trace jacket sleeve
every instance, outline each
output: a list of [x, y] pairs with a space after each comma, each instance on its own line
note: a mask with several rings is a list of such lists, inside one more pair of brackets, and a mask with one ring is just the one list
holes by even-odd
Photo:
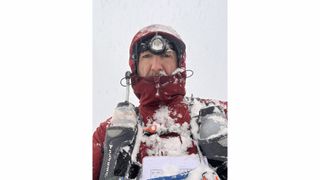
[[93, 149], [92, 165], [93, 167], [92, 171], [93, 175], [93, 180], [99, 180], [100, 172], [103, 156], [103, 146], [105, 139], [106, 130], [107, 128], [110, 124], [111, 118], [108, 119], [100, 124], [97, 128], [93, 134], [93, 143], [92, 141]]

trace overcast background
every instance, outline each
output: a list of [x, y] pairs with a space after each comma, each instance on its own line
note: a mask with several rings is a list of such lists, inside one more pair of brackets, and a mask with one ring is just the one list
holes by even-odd
[[[92, 15], [97, 18], [97, 10], [92, 8], [92, 1], [66, 0], [17, 0], [13, 1], [0, 1], [0, 80], [1, 84], [0, 97], [0, 140], [2, 147], [0, 151], [0, 180], [11, 179], [53, 180], [68, 179], [87, 180], [92, 178], [92, 69]], [[243, 176], [247, 180], [283, 180], [320, 179], [319, 166], [320, 159], [319, 130], [319, 114], [320, 90], [319, 82], [320, 40], [319, 1], [311, 0], [302, 1], [282, 0], [267, 1], [263, 0], [228, 0], [228, 100], [229, 104], [228, 121], [228, 151], [229, 161], [228, 180], [236, 180]], [[180, 23], [177, 29], [185, 38], [194, 39], [184, 34], [195, 28], [181, 28]], [[203, 78], [200, 70], [187, 83], [196, 78]], [[178, 7], [191, 6], [187, 1], [181, 1]], [[124, 64], [119, 69], [127, 67], [126, 59], [116, 59]], [[131, 26], [123, 36], [139, 28]], [[188, 18], [175, 22], [188, 23]], [[188, 45], [189, 51], [199, 46]], [[191, 55], [188, 51], [188, 62], [192, 63]], [[119, 86], [117, 82], [107, 88]], [[198, 88], [197, 94], [202, 93], [202, 88]], [[118, 78], [115, 74], [111, 79]], [[94, 0], [95, 8], [98, 2]], [[203, 25], [197, 22], [198, 27]]]
[[[113, 110], [119, 101], [123, 101], [125, 97], [125, 88], [120, 86], [119, 82], [129, 68], [128, 61], [128, 56], [130, 42], [137, 31], [146, 26], [152, 24], [162, 24], [170, 26], [177, 31], [185, 42], [187, 47], [186, 51], [187, 55], [187, 69], [194, 70], [194, 75], [188, 79], [186, 87], [188, 97], [192, 93], [195, 97], [208, 98], [227, 100], [227, 0], [183, 0], [161, 0], [157, 1], [145, 0], [93, 0], [93, 130], [104, 120], [112, 115]], [[131, 102], [138, 106], [138, 101], [130, 88], [131, 93], [130, 98]]]

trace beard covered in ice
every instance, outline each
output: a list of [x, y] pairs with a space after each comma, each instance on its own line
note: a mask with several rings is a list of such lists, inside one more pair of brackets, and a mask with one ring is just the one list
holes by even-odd
[[[174, 110], [170, 110], [167, 106], [162, 106], [154, 113], [153, 120], [149, 120], [147, 127], [156, 126], [156, 133], [150, 136], [143, 136], [142, 140], [150, 149], [147, 150], [147, 154], [150, 156], [172, 156], [187, 155], [187, 149], [192, 146], [192, 141], [191, 136], [190, 138], [191, 133], [189, 129], [189, 124], [186, 122], [181, 125], [178, 123], [176, 123], [177, 118], [171, 118], [170, 113], [173, 117], [177, 117], [181, 118], [182, 116], [181, 114], [177, 114]], [[180, 136], [176, 136], [160, 137], [160, 136], [169, 133], [175, 133]]]

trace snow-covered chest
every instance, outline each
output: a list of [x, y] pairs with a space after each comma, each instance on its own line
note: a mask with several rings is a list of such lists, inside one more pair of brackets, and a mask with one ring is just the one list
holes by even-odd
[[171, 156], [182, 155], [186, 155], [188, 148], [192, 147], [192, 141], [190, 127], [190, 117], [188, 112], [187, 115], [183, 114], [175, 109], [170, 108], [166, 106], [162, 106], [153, 114], [152, 118], [149, 118], [143, 129], [144, 130], [144, 134], [141, 139], [141, 142], [145, 144], [147, 148], [147, 154], [150, 156], [160, 156], [164, 155]]
[[148, 117], [145, 121], [144, 130], [152, 134], [156, 133], [160, 135], [168, 133], [176, 133], [180, 134], [189, 129], [190, 119], [187, 108], [183, 108], [181, 111], [182, 108], [170, 108], [167, 106], [161, 106], [160, 108], [156, 110], [152, 116], [153, 117]]

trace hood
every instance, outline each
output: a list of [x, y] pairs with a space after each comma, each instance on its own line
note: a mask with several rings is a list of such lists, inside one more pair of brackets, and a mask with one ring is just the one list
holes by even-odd
[[[140, 30], [134, 37], [131, 43], [130, 48], [129, 64], [132, 72], [131, 77], [131, 83], [135, 94], [140, 102], [139, 109], [142, 116], [144, 120], [153, 115], [156, 110], [161, 106], [165, 105], [171, 107], [176, 107], [183, 103], [183, 98], [185, 94], [186, 72], [186, 62], [185, 44], [175, 30], [170, 27], [156, 24], [148, 26]], [[138, 60], [134, 51], [137, 45], [148, 38], [152, 37], [157, 34], [160, 35], [173, 42], [175, 46], [179, 49], [177, 53], [178, 64], [178, 68], [172, 75], [166, 76], [144, 77], [140, 77], [137, 73], [137, 66]], [[184, 112], [187, 109], [183, 108]]]
[[178, 58], [178, 67], [183, 68], [185, 69], [186, 65], [185, 63], [186, 57], [185, 49], [186, 49], [185, 43], [183, 41], [178, 33], [173, 29], [171, 27], [158, 24], [156, 24], [145, 27], [136, 33], [132, 40], [129, 51], [129, 63], [131, 70], [133, 74], [137, 74], [136, 67], [137, 69], [137, 58], [139, 57], [135, 57], [134, 51], [138, 43], [157, 34], [162, 36], [171, 41], [174, 42], [175, 46], [179, 49], [179, 52], [175, 52], [178, 54], [177, 60]]

